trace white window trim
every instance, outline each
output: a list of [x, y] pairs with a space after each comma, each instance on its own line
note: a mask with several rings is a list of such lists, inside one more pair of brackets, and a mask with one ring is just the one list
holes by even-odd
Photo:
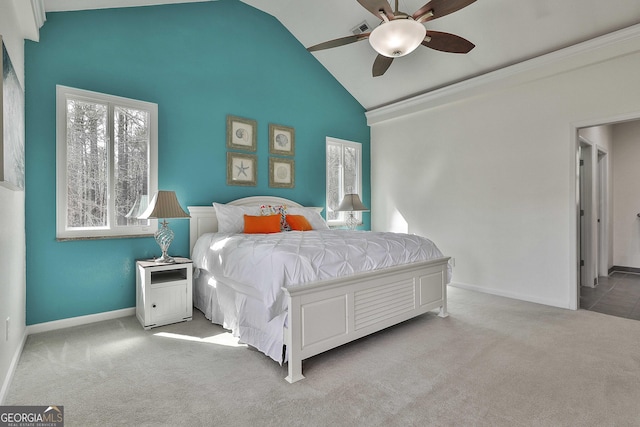
[[[67, 220], [67, 158], [67, 101], [69, 97], [86, 101], [132, 108], [148, 111], [150, 115], [149, 142], [149, 190], [150, 196], [156, 193], [158, 188], [158, 108], [157, 104], [58, 85], [56, 89], [56, 229], [56, 238], [61, 240], [70, 239], [83, 239], [121, 237], [132, 237], [153, 234], [157, 226], [157, 220], [150, 220], [149, 225], [114, 226], [110, 225], [100, 228], [82, 229], [78, 228], [70, 229], [66, 228]], [[110, 159], [110, 188], [113, 188], [113, 157], [111, 154]], [[113, 205], [109, 202], [109, 218], [114, 218]], [[112, 143], [112, 126], [108, 125], [110, 145]], [[112, 117], [108, 118], [111, 124]]]
[[[338, 145], [350, 147], [355, 149], [357, 153], [358, 172], [357, 183], [357, 190], [353, 193], [359, 194], [361, 201], [363, 197], [362, 192], [362, 144], [357, 142], [350, 141], [331, 137], [326, 137], [325, 154], [329, 145]], [[335, 226], [341, 226], [346, 225], [346, 212], [340, 212], [338, 220], [331, 220], [327, 219], [327, 224], [332, 227]], [[329, 166], [325, 159], [326, 167], [326, 189], [329, 189]], [[354, 216], [358, 219], [358, 224], [362, 224], [362, 212], [354, 212]], [[326, 190], [326, 197], [325, 204], [327, 213], [329, 212], [328, 193]], [[341, 176], [341, 181], [340, 188], [342, 193], [340, 198], [344, 198], [344, 189], [342, 183], [342, 173]]]

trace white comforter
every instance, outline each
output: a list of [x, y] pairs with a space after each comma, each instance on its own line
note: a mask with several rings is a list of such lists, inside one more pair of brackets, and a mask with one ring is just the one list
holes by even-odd
[[207, 270], [219, 279], [226, 278], [248, 286], [259, 295], [272, 318], [286, 309], [282, 287], [293, 287], [320, 280], [328, 279], [410, 263], [444, 257], [432, 241], [423, 237], [399, 233], [334, 230], [300, 232], [296, 231], [270, 234], [239, 234], [211, 233], [201, 236], [195, 245], [192, 256], [196, 268]]

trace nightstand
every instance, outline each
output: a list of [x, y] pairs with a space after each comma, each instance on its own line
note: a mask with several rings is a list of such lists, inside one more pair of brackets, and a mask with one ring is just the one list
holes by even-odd
[[179, 322], [192, 320], [192, 273], [193, 265], [191, 259], [175, 257], [175, 263], [157, 263], [153, 260], [136, 260], [136, 315], [142, 326], [146, 329]]

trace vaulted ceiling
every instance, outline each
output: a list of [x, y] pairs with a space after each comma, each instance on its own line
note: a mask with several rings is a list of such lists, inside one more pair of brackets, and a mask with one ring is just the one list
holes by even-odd
[[[426, 23], [428, 30], [449, 32], [464, 37], [477, 45], [469, 54], [445, 53], [423, 47], [404, 57], [397, 58], [383, 76], [372, 78], [371, 67], [377, 55], [366, 40], [331, 49], [312, 53], [322, 64], [367, 110], [430, 91], [640, 23], [640, 0], [478, 0], [465, 8], [454, 13]], [[355, 0], [243, 0], [243, 2], [274, 16], [306, 47], [325, 41], [350, 35], [352, 28], [365, 21], [373, 28], [380, 22]], [[44, 0], [45, 11], [55, 11], [189, 2], [202, 0]], [[422, 7], [427, 0], [399, 0], [399, 9], [410, 14]]]

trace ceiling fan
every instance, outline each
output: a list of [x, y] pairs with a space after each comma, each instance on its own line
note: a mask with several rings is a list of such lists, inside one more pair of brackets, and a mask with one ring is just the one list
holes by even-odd
[[477, 0], [431, 0], [413, 14], [409, 15], [398, 10], [398, 0], [395, 0], [395, 13], [387, 0], [357, 0], [362, 6], [382, 21], [378, 26], [370, 32], [340, 38], [321, 43], [306, 49], [310, 52], [337, 47], [367, 39], [378, 55], [374, 62], [372, 71], [373, 77], [381, 76], [386, 72], [395, 58], [409, 54], [421, 45], [444, 52], [459, 53], [467, 53], [475, 47], [473, 43], [459, 36], [449, 33], [427, 30], [422, 23], [433, 20], [457, 11], [471, 4]]

